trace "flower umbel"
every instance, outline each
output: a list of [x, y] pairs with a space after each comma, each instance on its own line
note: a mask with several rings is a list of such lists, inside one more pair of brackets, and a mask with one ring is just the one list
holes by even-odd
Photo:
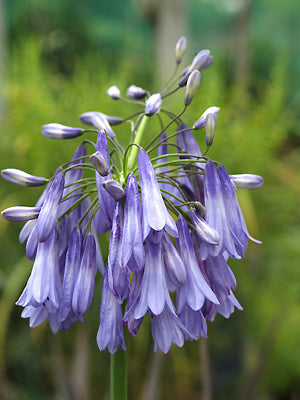
[[[166, 354], [173, 343], [182, 348], [186, 340], [196, 340], [207, 335], [207, 320], [213, 321], [218, 312], [227, 319], [235, 308], [243, 309], [232, 292], [236, 290], [236, 280], [228, 264], [229, 258], [243, 258], [249, 239], [256, 242], [249, 234], [235, 192], [238, 188], [253, 189], [261, 186], [264, 180], [258, 175], [245, 174], [229, 175], [223, 165], [207, 156], [209, 149], [221, 136], [214, 138], [220, 107], [210, 106], [192, 126], [184, 122], [183, 115], [192, 102], [201, 80], [201, 72], [212, 64], [213, 60], [209, 50], [201, 50], [186, 68], [178, 73], [188, 42], [182, 37], [175, 46], [175, 71], [160, 91], [153, 94], [134, 84], [128, 86], [125, 99], [115, 84], [106, 93], [121, 106], [125, 100], [139, 110], [130, 116], [111, 116], [99, 111], [88, 111], [80, 115], [80, 121], [90, 128], [75, 128], [55, 123], [43, 125], [42, 134], [51, 139], [70, 139], [85, 135], [91, 136], [78, 146], [72, 159], [58, 167], [50, 179], [32, 175], [17, 169], [4, 169], [1, 173], [3, 178], [9, 182], [24, 186], [46, 186], [35, 206], [14, 206], [2, 211], [2, 216], [9, 221], [25, 222], [19, 236], [20, 242], [26, 245], [26, 255], [33, 263], [32, 272], [17, 304], [23, 307], [22, 318], [29, 318], [30, 327], [38, 326], [47, 319], [53, 332], [69, 330], [78, 320], [82, 321], [93, 300], [96, 274], [102, 275], [102, 287], [100, 309], [100, 323], [97, 335], [98, 349], [115, 353], [119, 347], [126, 351], [124, 328], [135, 336], [145, 318], [150, 318], [155, 351], [159, 348]], [[183, 109], [178, 115], [165, 108], [164, 99], [181, 90]], [[127, 147], [122, 148], [112, 127], [121, 124], [130, 139]], [[161, 130], [155, 133], [146, 146], [142, 147], [144, 131], [149, 123], [152, 130], [157, 129], [156, 118], [161, 122]], [[103, 244], [102, 234], [108, 232], [110, 236], [107, 262], [103, 262], [100, 248]], [[206, 143], [206, 150], [202, 153], [192, 132], [205, 128], [198, 132]]]

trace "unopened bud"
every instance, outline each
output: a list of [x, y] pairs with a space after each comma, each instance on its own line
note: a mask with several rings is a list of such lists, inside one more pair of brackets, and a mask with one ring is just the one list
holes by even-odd
[[201, 70], [207, 69], [209, 67], [213, 64], [214, 60], [213, 56], [209, 55], [205, 63], [202, 65]]
[[215, 114], [209, 113], [206, 118], [205, 124], [206, 138], [206, 144], [208, 147], [212, 145], [216, 128], [217, 123]]
[[186, 51], [187, 45], [187, 41], [185, 37], [182, 37], [177, 41], [175, 49], [176, 59], [176, 63], [179, 64], [180, 64], [184, 55]]
[[158, 94], [154, 94], [147, 99], [146, 104], [145, 111], [146, 115], [151, 116], [154, 114], [159, 112], [161, 107], [162, 101], [160, 93], [156, 93]]
[[184, 70], [184, 74], [178, 84], [180, 87], [184, 87], [187, 83], [187, 81], [191, 73], [195, 70], [201, 71], [203, 69], [207, 62], [210, 52], [209, 50], [202, 50], [195, 56], [191, 64]]
[[107, 94], [113, 99], [116, 100], [120, 99], [121, 94], [119, 89], [116, 85], [112, 86], [107, 90]]
[[69, 139], [81, 136], [83, 133], [83, 129], [81, 128], [77, 128], [71, 127], [56, 123], [51, 123], [42, 126], [42, 134], [46, 137], [53, 139]]
[[215, 245], [219, 244], [219, 240], [220, 240], [219, 234], [214, 228], [210, 227], [206, 221], [200, 216], [196, 213], [195, 209], [191, 209], [189, 213], [196, 233], [199, 238], [210, 244], [214, 244]]
[[197, 70], [196, 70], [192, 72], [188, 79], [186, 89], [185, 97], [184, 102], [187, 107], [191, 102], [200, 84], [201, 80], [201, 73]]
[[36, 219], [39, 215], [41, 208], [42, 207], [34, 207], [18, 206], [14, 206], [16, 207], [12, 207], [8, 208], [1, 212], [2, 215], [6, 220], [16, 222], [22, 222], [34, 219]]
[[98, 151], [94, 153], [89, 158], [91, 163], [97, 172], [102, 176], [106, 176], [110, 173], [109, 172], [106, 161], [101, 152]]
[[47, 181], [47, 179], [43, 177], [34, 176], [27, 173], [21, 170], [17, 169], [9, 168], [11, 169], [5, 169], [1, 171], [1, 174], [3, 178], [9, 182], [19, 185], [24, 186], [40, 186], [44, 185]]
[[197, 130], [202, 128], [205, 126], [206, 118], [209, 113], [214, 114], [216, 118], [217, 117], [221, 108], [213, 106], [211, 107], [210, 107], [206, 110], [204, 112], [198, 120], [194, 123], [193, 128]]
[[92, 125], [97, 129], [100, 130], [105, 130], [108, 135], [112, 137], [114, 137], [116, 136], [106, 118], [105, 115], [99, 112], [98, 113], [94, 113], [91, 118]]
[[262, 185], [264, 181], [262, 177], [258, 175], [250, 174], [239, 174], [235, 175], [229, 175], [230, 179], [236, 189], [254, 189], [258, 188]]
[[125, 196], [125, 192], [122, 187], [122, 186], [118, 181], [111, 179], [109, 180], [107, 180], [104, 182], [102, 184], [104, 188], [114, 199], [118, 201], [123, 199]]
[[123, 120], [123, 118], [115, 116], [112, 116], [97, 112], [98, 111], [89, 111], [91, 112], [86, 112], [82, 114], [81, 114], [79, 118], [81, 122], [87, 125], [93, 126], [92, 119], [92, 117], [96, 114], [100, 114], [104, 115], [104, 116], [110, 125], [116, 125], [120, 124]]
[[140, 87], [139, 87], [135, 85], [132, 85], [128, 87], [126, 94], [127, 97], [138, 100], [144, 98], [146, 94], [146, 91]]

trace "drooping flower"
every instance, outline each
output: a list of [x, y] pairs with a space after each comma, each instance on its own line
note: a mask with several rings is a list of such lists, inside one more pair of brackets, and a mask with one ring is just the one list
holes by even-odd
[[136, 178], [132, 172], [127, 179], [126, 196], [124, 212], [124, 226], [120, 252], [120, 263], [124, 269], [126, 267], [131, 257], [133, 257], [138, 268], [141, 269], [145, 263], [145, 253], [143, 245], [142, 226], [142, 219], [141, 206]]
[[143, 225], [143, 240], [149, 235], [151, 228], [155, 231], [160, 231], [165, 228], [167, 232], [173, 236], [177, 237], [177, 229], [174, 221], [168, 212], [161, 195], [155, 173], [150, 159], [144, 149], [140, 149], [138, 156], [139, 178], [140, 179], [142, 203]]

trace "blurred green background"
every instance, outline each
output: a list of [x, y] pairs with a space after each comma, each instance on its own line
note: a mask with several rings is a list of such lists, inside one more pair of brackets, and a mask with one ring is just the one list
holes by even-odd
[[[14, 167], [39, 176], [50, 176], [58, 165], [71, 158], [80, 140], [52, 141], [40, 135], [40, 126], [51, 121], [79, 127], [78, 116], [85, 111], [98, 110], [108, 114], [125, 116], [136, 109], [130, 105], [112, 101], [105, 93], [108, 87], [116, 83], [123, 93], [132, 82], [154, 92], [173, 69], [175, 43], [180, 36], [185, 35], [189, 44], [186, 64], [200, 49], [209, 48], [215, 59], [213, 66], [203, 73], [200, 89], [186, 114], [186, 122], [192, 124], [209, 105], [221, 106], [216, 135], [210, 156], [222, 162], [230, 173], [253, 173], [262, 175], [265, 180], [263, 188], [250, 192], [239, 191], [238, 195], [250, 233], [263, 241], [263, 245], [249, 245], [245, 260], [230, 263], [238, 282], [236, 294], [244, 308], [244, 312], [236, 311], [228, 321], [218, 315], [213, 324], [208, 324], [208, 339], [186, 343], [182, 349], [173, 346], [167, 356], [152, 355], [152, 342], [149, 323], [145, 322], [137, 337], [128, 339], [129, 359], [129, 399], [148, 400], [186, 399], [285, 400], [299, 400], [300, 362], [299, 271], [300, 249], [300, 139], [298, 110], [300, 105], [299, 78], [299, 26], [300, 4], [297, 0], [154, 0], [54, 0], [50, 1], [28, 0], [0, 1], [0, 114], [1, 126], [0, 169]], [[63, 399], [88, 400], [109, 398], [109, 357], [107, 352], [99, 352], [95, 340], [99, 319], [99, 278], [93, 302], [84, 324], [77, 323], [70, 332], [53, 335], [46, 323], [36, 329], [29, 329], [27, 320], [20, 319], [21, 309], [14, 305], [24, 286], [33, 264], [24, 258], [24, 247], [18, 243], [18, 233], [22, 225], [0, 219], [0, 398], [7, 400]], [[16, 187], [2, 180], [0, 187], [0, 210], [13, 205], [34, 205], [41, 189]], [[121, 142], [126, 143], [128, 132], [121, 128], [116, 130]], [[171, 104], [178, 113], [182, 107], [182, 94]], [[199, 133], [199, 143], [203, 145], [203, 137]], [[106, 242], [101, 243], [104, 255]]]

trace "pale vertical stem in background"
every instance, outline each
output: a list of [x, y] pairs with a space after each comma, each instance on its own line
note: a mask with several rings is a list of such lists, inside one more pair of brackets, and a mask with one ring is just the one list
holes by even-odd
[[79, 324], [75, 340], [75, 344], [73, 358], [72, 362], [71, 379], [70, 377], [71, 382], [73, 398], [77, 400], [88, 400], [88, 386], [89, 366], [88, 359], [89, 337], [89, 332], [86, 326], [80, 325]]
[[163, 357], [163, 355], [161, 351], [156, 351], [158, 352], [152, 354], [144, 384], [142, 394], [140, 398], [140, 400], [155, 400], [159, 398], [158, 388], [159, 386], [159, 376], [160, 368]]
[[210, 364], [210, 360], [207, 339], [203, 338], [202, 337], [199, 341], [199, 352], [200, 366], [201, 372], [202, 390], [202, 394], [201, 399], [204, 400], [211, 400], [212, 398], [211, 377]]
[[154, 45], [155, 57], [156, 58], [155, 67], [156, 78], [160, 86], [170, 75], [173, 72], [175, 64], [175, 46], [178, 39], [182, 36], [186, 36], [186, 30], [187, 32], [186, 0], [135, 0], [150, 23], [154, 32], [155, 41]]

